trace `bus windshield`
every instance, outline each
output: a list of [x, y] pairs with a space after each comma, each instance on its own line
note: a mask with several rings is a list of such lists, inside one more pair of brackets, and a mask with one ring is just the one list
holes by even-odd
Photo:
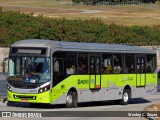
[[39, 84], [44, 83], [50, 80], [50, 59], [48, 58], [36, 57], [32, 57], [16, 56], [17, 57], [13, 56], [15, 57], [10, 57], [9, 62], [9, 68], [8, 79], [9, 83], [15, 87], [17, 87], [13, 85], [20, 84], [28, 84], [26, 85], [33, 84]]

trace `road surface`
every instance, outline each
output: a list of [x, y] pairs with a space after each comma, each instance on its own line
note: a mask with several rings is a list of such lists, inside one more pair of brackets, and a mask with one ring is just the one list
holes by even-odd
[[[151, 104], [156, 104], [160, 103], [160, 93], [156, 93], [149, 96], [144, 99], [132, 99], [130, 103], [131, 104], [129, 104], [125, 106], [116, 104], [112, 101], [108, 101], [97, 103], [81, 103], [78, 108], [72, 108], [70, 109], [64, 108], [64, 105], [59, 105], [45, 106], [33, 107], [26, 103], [6, 103], [0, 102], [0, 111], [2, 112], [6, 111], [11, 112], [18, 111], [18, 113], [24, 112], [28, 112], [34, 113], [38, 112], [42, 113], [42, 118], [38, 118], [36, 119], [41, 120], [45, 119], [46, 115], [46, 113], [44, 117], [43, 114], [44, 110], [46, 112], [48, 116], [47, 120], [50, 119], [54, 119], [56, 120], [57, 118], [63, 120], [68, 120], [70, 119], [77, 120], [81, 119], [86, 120], [91, 120], [104, 119], [114, 120], [118, 120], [123, 117], [123, 120], [143, 120], [146, 118], [140, 117], [129, 117], [127, 116], [129, 111], [135, 113], [133, 112], [141, 113], [145, 107]], [[126, 116], [122, 116], [120, 115], [124, 113], [121, 111], [126, 111]], [[14, 120], [20, 119], [21, 118], [17, 118], [14, 116], [15, 117], [11, 119]], [[108, 114], [110, 116], [109, 118], [105, 118]], [[101, 113], [103, 117], [100, 117]], [[83, 115], [81, 117], [81, 114], [85, 114]], [[70, 115], [69, 116], [69, 117], [66, 116]]]

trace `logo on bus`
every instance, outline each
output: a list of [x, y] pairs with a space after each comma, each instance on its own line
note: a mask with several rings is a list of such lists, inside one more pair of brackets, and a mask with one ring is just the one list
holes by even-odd
[[30, 79], [27, 75], [25, 78], [25, 82], [28, 83], [30, 82]]
[[81, 84], [89, 84], [89, 80], [80, 80], [79, 78], [78, 82], [79, 86]]

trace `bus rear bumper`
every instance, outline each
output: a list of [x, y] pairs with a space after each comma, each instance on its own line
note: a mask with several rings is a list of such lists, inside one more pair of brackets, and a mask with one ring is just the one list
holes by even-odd
[[34, 103], [50, 103], [49, 92], [50, 91], [42, 92], [44, 93], [30, 94], [22, 94], [10, 92], [11, 91], [7, 90], [7, 100], [11, 102], [19, 102]]

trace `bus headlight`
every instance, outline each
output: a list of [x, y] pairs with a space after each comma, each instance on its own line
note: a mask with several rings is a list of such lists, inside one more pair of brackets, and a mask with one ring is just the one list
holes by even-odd
[[11, 87], [7, 84], [7, 88], [11, 93], [12, 91]]
[[47, 86], [40, 88], [39, 88], [38, 92], [40, 93], [48, 91], [50, 89], [50, 85], [47, 85]]

